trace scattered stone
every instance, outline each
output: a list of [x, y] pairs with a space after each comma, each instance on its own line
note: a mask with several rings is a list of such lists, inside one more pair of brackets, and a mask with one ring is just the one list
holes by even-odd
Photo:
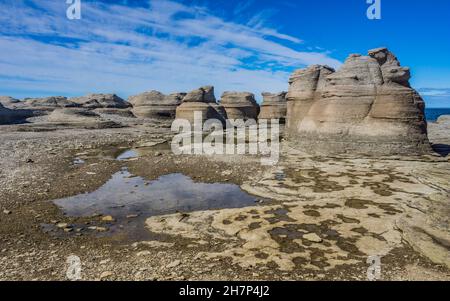
[[109, 271], [104, 271], [106, 272], [102, 272], [100, 276], [100, 280], [101, 280], [112, 277], [114, 274], [113, 272]]
[[9, 210], [3, 210], [3, 213], [7, 215], [11, 214], [13, 212]]
[[108, 215], [109, 216], [103, 216], [101, 219], [102, 221], [107, 222], [114, 222], [115, 220], [112, 216]]
[[318, 234], [312, 233], [307, 233], [309, 234], [304, 234], [303, 237], [305, 239], [312, 242], [317, 243], [321, 243], [323, 241], [322, 238], [317, 235]]
[[66, 223], [58, 223], [56, 226], [59, 228], [67, 228], [68, 226], [68, 224]]
[[99, 232], [104, 232], [108, 231], [108, 228], [104, 227], [101, 227], [97, 226], [95, 230], [97, 230]]
[[176, 260], [172, 262], [167, 265], [166, 268], [170, 268], [168, 269], [173, 268], [178, 266], [182, 263], [181, 262], [180, 260]]

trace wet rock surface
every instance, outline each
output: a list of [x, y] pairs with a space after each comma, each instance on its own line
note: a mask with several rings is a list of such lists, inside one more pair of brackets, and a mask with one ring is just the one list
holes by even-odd
[[[448, 235], [450, 164], [447, 158], [440, 156], [362, 158], [355, 156], [322, 157], [309, 155], [283, 144], [281, 163], [273, 167], [261, 167], [258, 158], [246, 156], [174, 156], [169, 149], [159, 147], [172, 138], [167, 124], [156, 122], [137, 123], [128, 118], [127, 127], [103, 129], [75, 129], [59, 126], [53, 131], [18, 131], [16, 126], [1, 126], [0, 169], [0, 280], [66, 279], [68, 255], [77, 255], [82, 263], [82, 280], [183, 280], [283, 280], [366, 279], [368, 255], [381, 256], [383, 280], [449, 280]], [[146, 216], [145, 211], [114, 214], [114, 210], [127, 211], [127, 206], [82, 216], [66, 214], [52, 201], [96, 191], [125, 167], [129, 174], [130, 193], [135, 189], [134, 180], [141, 179], [143, 187], [167, 175], [182, 174], [200, 184], [235, 184], [258, 201], [241, 208], [183, 210], [169, 214]], [[448, 142], [448, 131], [441, 132], [444, 122], [430, 127], [430, 140], [435, 144]], [[138, 154], [122, 155], [130, 150], [142, 151]], [[30, 128], [42, 126], [38, 121]]]

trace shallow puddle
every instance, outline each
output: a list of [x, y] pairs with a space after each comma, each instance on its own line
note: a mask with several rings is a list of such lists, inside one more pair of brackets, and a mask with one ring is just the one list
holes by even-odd
[[121, 161], [139, 157], [139, 153], [135, 150], [131, 149], [123, 152], [116, 157], [116, 161], [117, 160]]
[[196, 183], [190, 178], [182, 174], [171, 174], [162, 176], [154, 181], [148, 181], [143, 178], [131, 175], [127, 170], [123, 170], [113, 175], [111, 179], [96, 191], [53, 201], [67, 214], [73, 216], [89, 216], [97, 214], [110, 215], [117, 219], [132, 215], [141, 215], [148, 216], [213, 209], [232, 208], [239, 208], [254, 205], [258, 200], [242, 191], [238, 185], [230, 184], [218, 184]]

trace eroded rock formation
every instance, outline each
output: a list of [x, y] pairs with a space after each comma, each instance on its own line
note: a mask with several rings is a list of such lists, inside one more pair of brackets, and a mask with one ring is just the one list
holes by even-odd
[[203, 120], [204, 121], [208, 119], [217, 119], [224, 122], [224, 116], [223, 118], [224, 111], [218, 103], [217, 105], [216, 99], [214, 93], [214, 87], [210, 86], [206, 86], [189, 92], [183, 99], [182, 104], [177, 107], [176, 112], [176, 119], [184, 119], [189, 120], [192, 124], [194, 120], [194, 112], [200, 112]]
[[103, 108], [110, 108], [123, 109], [131, 107], [131, 105], [118, 96], [114, 94], [89, 94], [89, 95], [81, 97], [70, 98], [69, 100], [84, 108], [94, 109]]
[[28, 110], [16, 109], [11, 109], [7, 108], [0, 103], [0, 124], [4, 124], [17, 123], [22, 121], [29, 117], [33, 116], [33, 112]]
[[9, 96], [0, 96], [0, 104], [4, 106], [6, 108], [13, 109], [17, 108], [25, 106], [24, 105], [24, 103], [19, 100]]
[[286, 92], [283, 92], [274, 94], [265, 92], [266, 93], [262, 93], [263, 99], [260, 110], [259, 119], [279, 119], [280, 123], [284, 123], [286, 118], [287, 111]]
[[37, 98], [28, 98], [24, 99], [25, 103], [25, 106], [30, 109], [45, 110], [54, 110], [55, 108], [72, 107], [80, 107], [80, 105], [62, 96], [51, 96], [53, 97]]
[[103, 128], [120, 127], [120, 125], [116, 122], [106, 120], [92, 110], [87, 108], [57, 108], [51, 112], [48, 116], [47, 121], [56, 124], [60, 124], [85, 128]]
[[171, 118], [169, 119], [175, 118], [177, 106], [181, 104], [183, 97], [187, 94], [183, 93], [174, 93], [169, 95], [165, 95], [160, 92], [152, 90], [154, 91], [147, 92], [131, 97], [127, 100], [134, 106], [132, 112], [136, 117], [147, 118], [153, 118], [162, 119]]
[[225, 109], [228, 119], [241, 119], [245, 120], [250, 119], [257, 119], [259, 112], [259, 106], [255, 99], [254, 94], [247, 92], [224, 92], [221, 98], [220, 103]]
[[355, 54], [349, 56], [340, 70], [336, 71], [329, 67], [316, 65], [294, 72], [289, 80], [290, 86], [287, 96], [288, 103], [287, 116], [287, 133], [290, 139], [297, 146], [309, 152], [330, 153], [353, 152], [371, 154], [417, 154], [430, 150], [427, 134], [427, 125], [424, 112], [424, 102], [418, 93], [409, 86], [410, 73], [409, 68], [401, 67], [396, 57], [387, 48], [380, 48], [369, 51], [368, 57]]

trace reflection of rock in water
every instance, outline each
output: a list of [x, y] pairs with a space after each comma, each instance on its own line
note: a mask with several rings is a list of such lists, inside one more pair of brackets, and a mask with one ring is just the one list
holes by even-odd
[[147, 181], [140, 177], [133, 177], [126, 169], [111, 176], [110, 180], [97, 190], [91, 193], [83, 194], [54, 201], [59, 206], [69, 215], [78, 216], [88, 216], [96, 213], [118, 217], [125, 217], [126, 215], [139, 213], [148, 216], [184, 211], [188, 212], [199, 210], [230, 208], [238, 208], [253, 205], [256, 199], [240, 190], [239, 186], [231, 184], [217, 184], [195, 183], [188, 177], [181, 174], [171, 174], [163, 176], [154, 181]]

